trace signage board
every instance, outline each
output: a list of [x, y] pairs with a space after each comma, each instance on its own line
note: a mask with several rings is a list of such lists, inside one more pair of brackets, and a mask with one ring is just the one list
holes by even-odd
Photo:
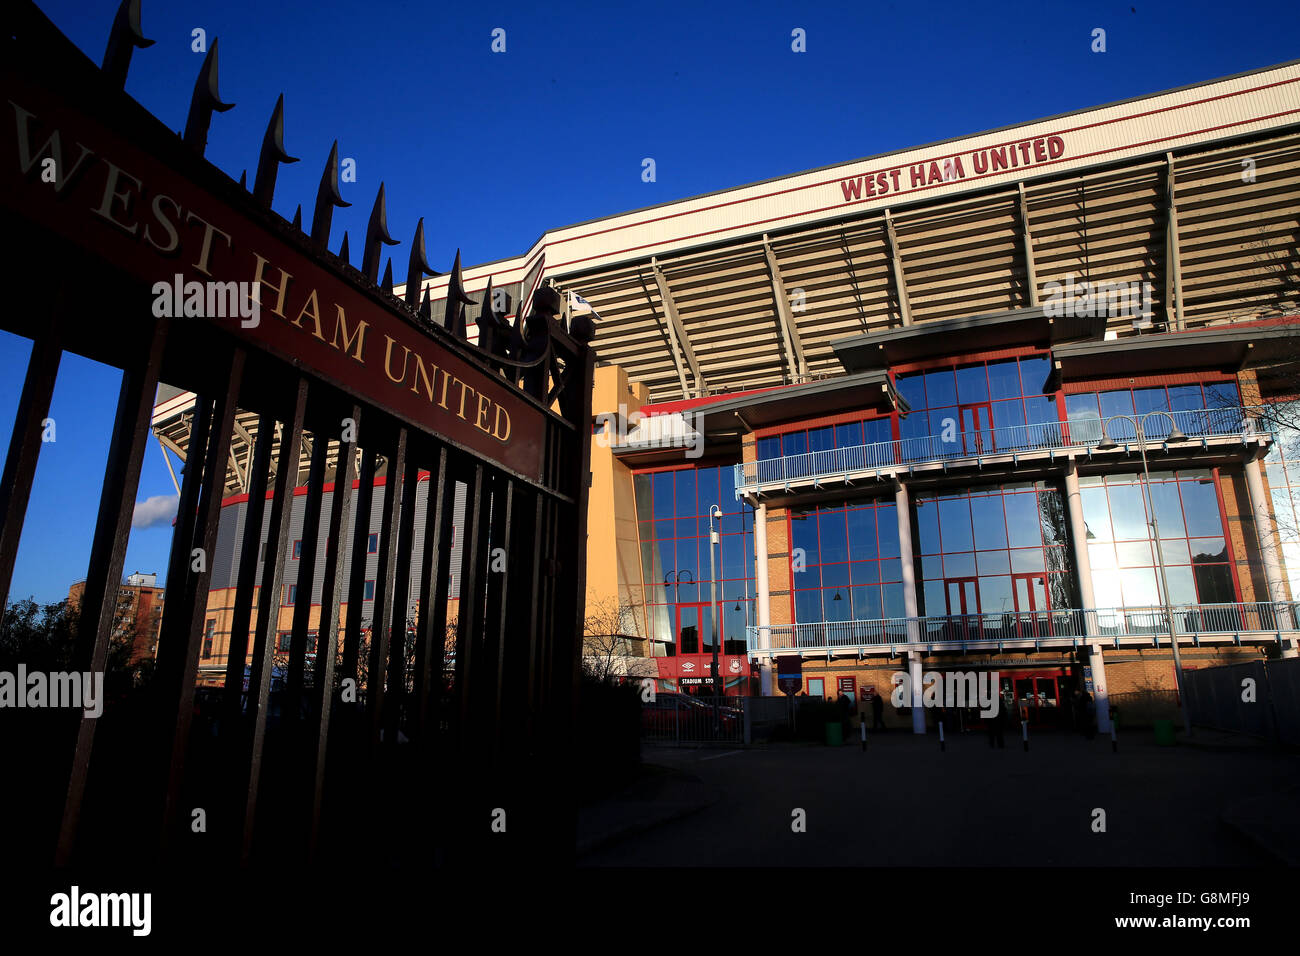
[[[0, 206], [47, 229], [140, 282], [139, 303], [116, 301], [114, 313], [149, 323], [161, 318], [218, 323], [236, 337], [308, 369], [354, 396], [382, 407], [414, 425], [480, 455], [533, 482], [542, 481], [547, 412], [508, 386], [502, 378], [477, 366], [458, 348], [420, 329], [372, 289], [346, 275], [333, 257], [313, 249], [309, 239], [257, 204], [250, 194], [185, 146], [178, 137], [125, 94], [101, 89], [104, 110], [116, 114], [111, 122], [90, 108], [77, 109], [11, 64], [1, 71], [9, 105], [0, 121]], [[256, 299], [256, 316], [244, 315]]]
[[781, 691], [789, 695], [798, 694], [803, 688], [802, 665], [802, 658], [797, 656], [779, 656], [777, 660], [778, 676], [778, 686]]

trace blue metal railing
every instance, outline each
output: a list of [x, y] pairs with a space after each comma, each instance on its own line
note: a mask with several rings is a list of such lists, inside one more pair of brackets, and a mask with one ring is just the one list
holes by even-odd
[[[1084, 639], [1103, 641], [1136, 637], [1168, 641], [1169, 629], [1163, 606], [1073, 609], [810, 623], [747, 627], [749, 651], [793, 649], [825, 650], [883, 645], [1069, 640]], [[1207, 636], [1269, 634], [1300, 631], [1300, 602], [1249, 602], [1245, 603], [1173, 605], [1170, 609], [1170, 621], [1181, 643]], [[767, 647], [763, 646], [760, 630], [767, 631]]]
[[[1061, 422], [1040, 423], [962, 431], [957, 422], [944, 433], [806, 453], [734, 465], [737, 494], [746, 489], [794, 480], [828, 478], [905, 465], [1022, 452], [1095, 446], [1103, 439], [1102, 419], [1094, 417]], [[1249, 418], [1260, 432], [1265, 430], [1250, 407], [1225, 407], [1212, 409], [1182, 410], [1168, 413], [1189, 439], [1241, 435]], [[1107, 435], [1120, 444], [1137, 440], [1132, 423], [1123, 419], [1108, 420]], [[1145, 433], [1148, 442], [1163, 442], [1170, 432], [1170, 418], [1155, 415], [1147, 421]]]

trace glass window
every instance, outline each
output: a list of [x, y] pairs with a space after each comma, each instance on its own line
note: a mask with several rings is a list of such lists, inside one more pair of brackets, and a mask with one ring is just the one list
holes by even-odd
[[766, 460], [781, 457], [781, 439], [779, 435], [762, 437], [757, 440], [757, 460]]
[[673, 518], [675, 513], [674, 496], [674, 483], [673, 472], [669, 471], [653, 473], [655, 518], [668, 519]]
[[1229, 566], [1225, 564], [1195, 565], [1194, 571], [1199, 601], [1204, 604], [1223, 603], [1232, 603], [1237, 601], [1231, 578]]
[[958, 403], [963, 404], [985, 402], [989, 400], [989, 387], [986, 366], [982, 363], [977, 365], [963, 367], [956, 369], [957, 397]]
[[[1001, 429], [1007, 429], [1026, 425], [1023, 403], [1019, 400], [1013, 401], [1001, 401], [993, 403], [992, 408], [993, 427]], [[1016, 444], [1023, 441], [1023, 437], [1017, 434], [1004, 434], [996, 438], [998, 447], [1016, 447]]]
[[924, 379], [922, 374], [897, 375], [895, 382], [896, 389], [912, 410], [922, 409], [926, 407]]
[[848, 560], [847, 536], [845, 514], [843, 510], [824, 511], [819, 514], [818, 521], [820, 536], [821, 558], [822, 562], [838, 562]]
[[891, 503], [879, 505], [875, 508], [879, 551], [881, 558], [896, 558], [900, 556], [900, 546], [898, 532], [898, 520], [896, 506]]
[[1007, 576], [993, 576], [989, 577], [981, 577], [979, 581], [979, 600], [981, 610], [986, 613], [1000, 613], [1014, 610], [1011, 578]]
[[[698, 514], [706, 516], [710, 513], [711, 506], [718, 504], [720, 508], [722, 501], [719, 490], [719, 467], [696, 469], [696, 474], [698, 489]], [[702, 533], [708, 533], [707, 523]]]
[[829, 450], [835, 447], [835, 428], [830, 426], [814, 429], [808, 431], [808, 451], [822, 451]]
[[809, 565], [819, 563], [821, 559], [819, 550], [816, 517], [816, 511], [791, 512], [791, 529], [793, 546], [797, 549], [802, 549], [805, 563]]
[[377, 553], [378, 549], [378, 533], [370, 533], [368, 536], [367, 552], [371, 554]]
[[703, 513], [697, 508], [696, 499], [696, 471], [690, 467], [672, 472], [673, 477], [675, 501], [675, 517], [691, 516]]
[[876, 522], [875, 509], [865, 508], [854, 508], [847, 512], [849, 551], [850, 557], [854, 560], [873, 559], [877, 557]]
[[964, 498], [954, 499], [939, 499], [940, 526], [943, 549], [946, 552], [969, 551], [974, 549], [969, 500]]
[[1015, 549], [1011, 551], [1011, 566], [1013, 573], [1041, 571], [1046, 570], [1044, 550], [1039, 546], [1038, 548]]
[[1197, 603], [1197, 594], [1193, 576], [1193, 568], [1185, 566], [1166, 567], [1165, 577], [1169, 590], [1169, 603], [1176, 605]]
[[1038, 495], [1032, 492], [1003, 495], [1003, 502], [1006, 512], [1006, 522], [1009, 544], [1013, 547], [1026, 547], [1041, 546], [1043, 542], [1039, 509]]
[[971, 499], [971, 510], [974, 528], [974, 542], [977, 549], [1000, 549], [1008, 547], [1006, 525], [1003, 509], [1003, 497], [999, 495], [975, 498]]
[[1183, 510], [1186, 519], [1187, 533], [1190, 537], [1211, 536], [1221, 536], [1224, 532], [1219, 510], [1217, 497], [1212, 479], [1177, 482], [1182, 496]]
[[854, 587], [852, 591], [852, 607], [854, 620], [877, 620], [884, 616], [881, 594], [881, 589], [877, 587]]
[[1081, 486], [1080, 497], [1083, 509], [1085, 523], [1090, 541], [1109, 541], [1113, 540], [1106, 489], [1102, 484], [1097, 486]]
[[989, 397], [993, 399], [1003, 399], [1018, 398], [1023, 394], [1016, 360], [1012, 359], [1007, 361], [995, 362], [989, 362], [988, 367]]
[[788, 433], [782, 436], [783, 455], [788, 456], [807, 453], [808, 449], [807, 438], [807, 433], [803, 431], [797, 431]]
[[1190, 540], [1191, 563], [1199, 563], [1225, 562], [1229, 559], [1223, 537], [1216, 538], [1196, 538]]
[[1146, 515], [1141, 488], [1137, 484], [1125, 485], [1108, 484], [1110, 515], [1117, 540], [1147, 539], [1149, 535], [1146, 523]]
[[938, 554], [941, 550], [939, 530], [939, 512], [937, 499], [931, 498], [923, 499], [918, 498], [914, 509], [917, 525], [917, 537], [920, 554]]
[[[1127, 390], [1102, 392], [1098, 395], [1102, 419], [1108, 419], [1117, 415], [1133, 415], [1134, 411], [1131, 391]], [[1108, 435], [1116, 441], [1133, 440], [1136, 434], [1132, 422], [1124, 419], [1116, 419], [1106, 422], [1105, 428]]]
[[374, 599], [375, 589], [375, 580], [366, 580], [364, 586], [363, 599], [369, 601]]
[[862, 423], [864, 443], [869, 444], [893, 441], [891, 419], [887, 418], [870, 419]]
[[1045, 390], [1051, 371], [1050, 360], [1044, 356], [1035, 356], [1031, 357], [1021, 357], [1019, 361], [1021, 382], [1026, 396], [1045, 394]]
[[[1186, 534], [1178, 490], [1178, 482], [1151, 482], [1149, 492], [1161, 538], [1185, 538]], [[1217, 517], [1217, 501], [1215, 507]]]
[[930, 409], [957, 404], [956, 380], [953, 369], [949, 368], [931, 370], [924, 374], [926, 394], [926, 407]]
[[849, 447], [858, 446], [864, 444], [862, 422], [852, 422], [835, 426], [835, 447]]
[[1080, 394], [1069, 394], [1065, 396], [1065, 401], [1068, 420], [1072, 422], [1088, 419], [1094, 419], [1098, 417], [1098, 405], [1096, 393], [1082, 393]]

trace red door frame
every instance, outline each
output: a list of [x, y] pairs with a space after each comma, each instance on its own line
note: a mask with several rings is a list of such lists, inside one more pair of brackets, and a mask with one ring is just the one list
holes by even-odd
[[[958, 421], [962, 435], [963, 451], [968, 454], [986, 454], [996, 450], [992, 428], [991, 402], [986, 401], [959, 405]], [[972, 412], [972, 430], [967, 432], [965, 415], [967, 411]], [[982, 410], [984, 422], [980, 422]]]
[[[1051, 633], [1050, 595], [1047, 571], [1012, 573], [1013, 602], [1016, 606], [1017, 618], [1017, 633], [1023, 637], [1047, 636]], [[1020, 592], [1016, 584], [1023, 579], [1027, 581], [1026, 594], [1030, 607], [1024, 609], [1020, 605]], [[1037, 607], [1032, 581], [1035, 579], [1042, 585], [1044, 607]]]

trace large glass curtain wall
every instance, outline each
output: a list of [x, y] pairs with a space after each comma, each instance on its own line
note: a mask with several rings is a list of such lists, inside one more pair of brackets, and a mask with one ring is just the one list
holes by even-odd
[[[720, 623], [724, 654], [746, 653], [746, 627], [754, 623], [752, 510], [734, 497], [734, 466], [726, 465], [645, 473], [634, 475], [643, 584], [653, 656], [674, 656], [679, 653], [711, 653], [714, 611], [710, 607], [710, 564], [709, 507], [719, 505], [723, 514], [717, 526], [721, 539], [714, 556], [718, 600], [723, 608]], [[678, 606], [697, 605], [690, 613], [691, 626], [686, 629], [687, 647], [679, 647]]]
[[[1214, 478], [1209, 469], [1151, 473], [1150, 495], [1160, 533], [1160, 543], [1169, 586], [1170, 605], [1231, 603], [1238, 600]], [[1095, 595], [1098, 608], [1158, 606], [1163, 602], [1150, 519], [1139, 474], [1080, 477], [1080, 488]]]

